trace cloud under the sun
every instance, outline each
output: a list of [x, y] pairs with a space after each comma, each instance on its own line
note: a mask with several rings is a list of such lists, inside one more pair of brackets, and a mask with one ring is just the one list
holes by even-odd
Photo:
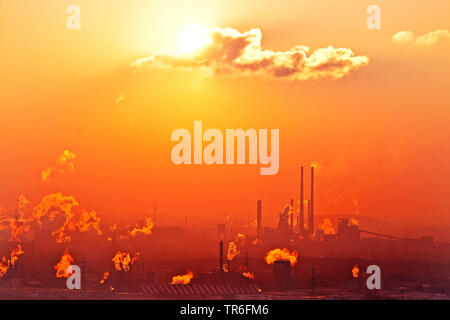
[[286, 51], [277, 51], [261, 48], [261, 41], [262, 35], [260, 29], [253, 29], [242, 33], [232, 28], [213, 28], [208, 31], [211, 42], [189, 54], [184, 54], [177, 52], [155, 52], [150, 56], [139, 59], [132, 63], [133, 70], [138, 71], [154, 68], [200, 69], [213, 74], [223, 74], [237, 77], [256, 76], [261, 76], [265, 78], [281, 78], [293, 80], [304, 80], [326, 78], [338, 79], [361, 67], [366, 66], [369, 62], [369, 57], [362, 55], [355, 55], [351, 49], [345, 48], [335, 48], [331, 46], [317, 49], [311, 52], [308, 47], [298, 45]]

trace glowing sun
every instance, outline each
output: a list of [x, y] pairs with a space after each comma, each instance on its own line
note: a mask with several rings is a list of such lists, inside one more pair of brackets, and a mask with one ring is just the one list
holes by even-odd
[[177, 39], [177, 48], [180, 53], [185, 54], [191, 53], [198, 49], [204, 47], [212, 42], [212, 40], [209, 34], [207, 29], [201, 26], [197, 25], [189, 25], [182, 29]]

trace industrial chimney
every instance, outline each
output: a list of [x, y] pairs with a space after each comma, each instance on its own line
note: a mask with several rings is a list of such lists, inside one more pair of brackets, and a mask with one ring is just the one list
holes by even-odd
[[220, 242], [219, 253], [220, 251], [219, 256], [219, 272], [223, 272], [223, 241], [221, 240]]
[[314, 168], [315, 167], [311, 166], [311, 192], [310, 199], [309, 226], [309, 231], [312, 236], [314, 233]]
[[262, 200], [258, 200], [257, 203], [257, 237], [260, 241], [262, 237]]
[[310, 222], [311, 218], [311, 203], [310, 199], [308, 199], [306, 200], [307, 204], [307, 208], [308, 224], [308, 228], [307, 230], [310, 234], [310, 226], [311, 226]]
[[292, 234], [294, 231], [294, 199], [291, 198], [290, 201], [291, 210], [290, 211], [290, 227]]
[[303, 184], [303, 166], [301, 166], [300, 183], [300, 206], [299, 225], [299, 232], [300, 234], [304, 234], [304, 203]]

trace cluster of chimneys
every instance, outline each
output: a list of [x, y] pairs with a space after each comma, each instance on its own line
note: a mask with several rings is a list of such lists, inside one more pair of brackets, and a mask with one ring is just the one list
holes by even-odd
[[[303, 184], [304, 169], [301, 165], [300, 176], [300, 207], [299, 214], [297, 222], [297, 232], [302, 235], [308, 233], [312, 235], [314, 234], [314, 168], [315, 167], [311, 166], [311, 189], [310, 198], [307, 202], [308, 223], [308, 227], [309, 228], [305, 229], [304, 204], [304, 182]], [[262, 200], [257, 200], [257, 238], [260, 239], [262, 238]], [[291, 203], [290, 224], [292, 232], [294, 232], [294, 210], [293, 212], [294, 201], [295, 200], [291, 199]]]
[[[314, 200], [314, 168], [315, 167], [311, 166], [311, 189], [310, 200], [308, 200], [308, 227], [309, 228], [305, 229], [304, 222], [304, 186], [303, 181], [304, 169], [301, 165], [300, 182], [300, 210], [297, 222], [297, 231], [300, 235], [304, 235], [308, 233], [313, 236], [314, 232]], [[262, 230], [262, 200], [257, 200], [257, 237], [260, 241], [263, 235]], [[223, 271], [223, 242], [221, 239], [219, 246], [219, 271]], [[294, 232], [294, 226], [293, 222], [294, 218], [294, 213], [293, 209], [294, 201], [295, 200], [291, 199], [291, 203], [290, 224], [292, 232]]]

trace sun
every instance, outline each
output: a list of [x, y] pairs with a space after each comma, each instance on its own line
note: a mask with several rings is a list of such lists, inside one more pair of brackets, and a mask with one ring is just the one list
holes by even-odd
[[212, 41], [207, 29], [199, 25], [189, 25], [183, 28], [178, 36], [177, 41], [177, 48], [180, 53], [184, 54], [188, 54], [193, 52], [196, 50], [204, 47], [211, 43]]

